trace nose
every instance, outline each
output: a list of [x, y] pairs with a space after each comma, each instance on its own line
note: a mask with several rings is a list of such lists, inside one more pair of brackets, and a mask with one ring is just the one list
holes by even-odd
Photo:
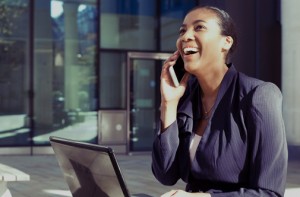
[[185, 33], [181, 36], [181, 40], [184, 41], [189, 41], [194, 39], [194, 33], [191, 29], [187, 29]]

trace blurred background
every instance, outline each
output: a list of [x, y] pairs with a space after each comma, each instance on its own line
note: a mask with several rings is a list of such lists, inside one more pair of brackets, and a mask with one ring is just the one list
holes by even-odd
[[53, 135], [98, 144], [109, 145], [118, 153], [150, 152], [156, 127], [156, 122], [159, 117], [159, 79], [162, 62], [176, 50], [175, 43], [182, 20], [187, 11], [197, 5], [210, 5], [219, 7], [227, 11], [235, 21], [239, 35], [238, 46], [233, 61], [237, 69], [251, 76], [275, 83], [282, 91], [284, 97], [283, 110], [289, 147], [290, 160], [300, 158], [300, 90], [298, 86], [300, 79], [300, 41], [298, 37], [300, 33], [299, 10], [300, 2], [296, 0], [282, 1], [278, 0], [250, 1], [228, 0], [61, 0], [0, 0], [0, 155], [32, 155], [53, 153], [49, 143], [49, 136]]

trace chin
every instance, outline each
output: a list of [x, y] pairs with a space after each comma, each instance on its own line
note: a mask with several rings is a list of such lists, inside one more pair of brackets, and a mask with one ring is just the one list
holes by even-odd
[[199, 69], [200, 61], [192, 61], [188, 62], [185, 62], [185, 69], [189, 72], [191, 73], [196, 70]]

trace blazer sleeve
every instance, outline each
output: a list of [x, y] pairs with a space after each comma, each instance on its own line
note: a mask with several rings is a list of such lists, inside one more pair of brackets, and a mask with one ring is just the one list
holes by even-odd
[[177, 150], [179, 146], [178, 128], [177, 121], [174, 121], [162, 134], [159, 129], [158, 134], [155, 139], [153, 144], [152, 157], [152, 171], [157, 180], [161, 183], [165, 185], [174, 185], [178, 181], [180, 177], [179, 168], [177, 161]]
[[279, 89], [273, 83], [263, 83], [254, 89], [253, 93], [248, 106], [249, 111], [245, 115], [246, 128], [247, 128], [249, 140], [248, 144], [250, 153], [249, 186], [246, 188], [241, 188], [239, 191], [226, 193], [218, 193], [212, 194], [212, 197], [233, 197], [237, 196], [254, 197], [254, 196], [283, 197], [284, 195], [286, 181], [288, 160], [287, 144], [286, 140], [285, 129], [282, 114], [282, 95]]

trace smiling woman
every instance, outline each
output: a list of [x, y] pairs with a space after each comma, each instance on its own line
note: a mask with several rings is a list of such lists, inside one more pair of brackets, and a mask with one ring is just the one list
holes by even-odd
[[187, 47], [183, 49], [185, 55], [187, 55], [194, 54], [198, 52], [198, 49], [196, 48], [191, 47]]
[[[214, 7], [196, 7], [186, 15], [181, 26], [176, 45], [178, 50], [164, 63], [161, 75], [161, 113], [158, 134], [154, 142], [152, 156], [152, 169], [157, 180], [166, 185], [173, 185], [180, 179], [187, 183], [186, 190], [172, 190], [163, 194], [163, 197], [176, 196], [222, 197], [253, 196], [284, 196], [285, 184], [287, 173], [287, 147], [284, 124], [282, 116], [282, 94], [275, 84], [249, 77], [235, 69], [229, 58], [235, 48], [237, 38], [232, 20], [226, 12]], [[174, 86], [168, 71], [181, 55], [186, 73], [178, 86]]]

